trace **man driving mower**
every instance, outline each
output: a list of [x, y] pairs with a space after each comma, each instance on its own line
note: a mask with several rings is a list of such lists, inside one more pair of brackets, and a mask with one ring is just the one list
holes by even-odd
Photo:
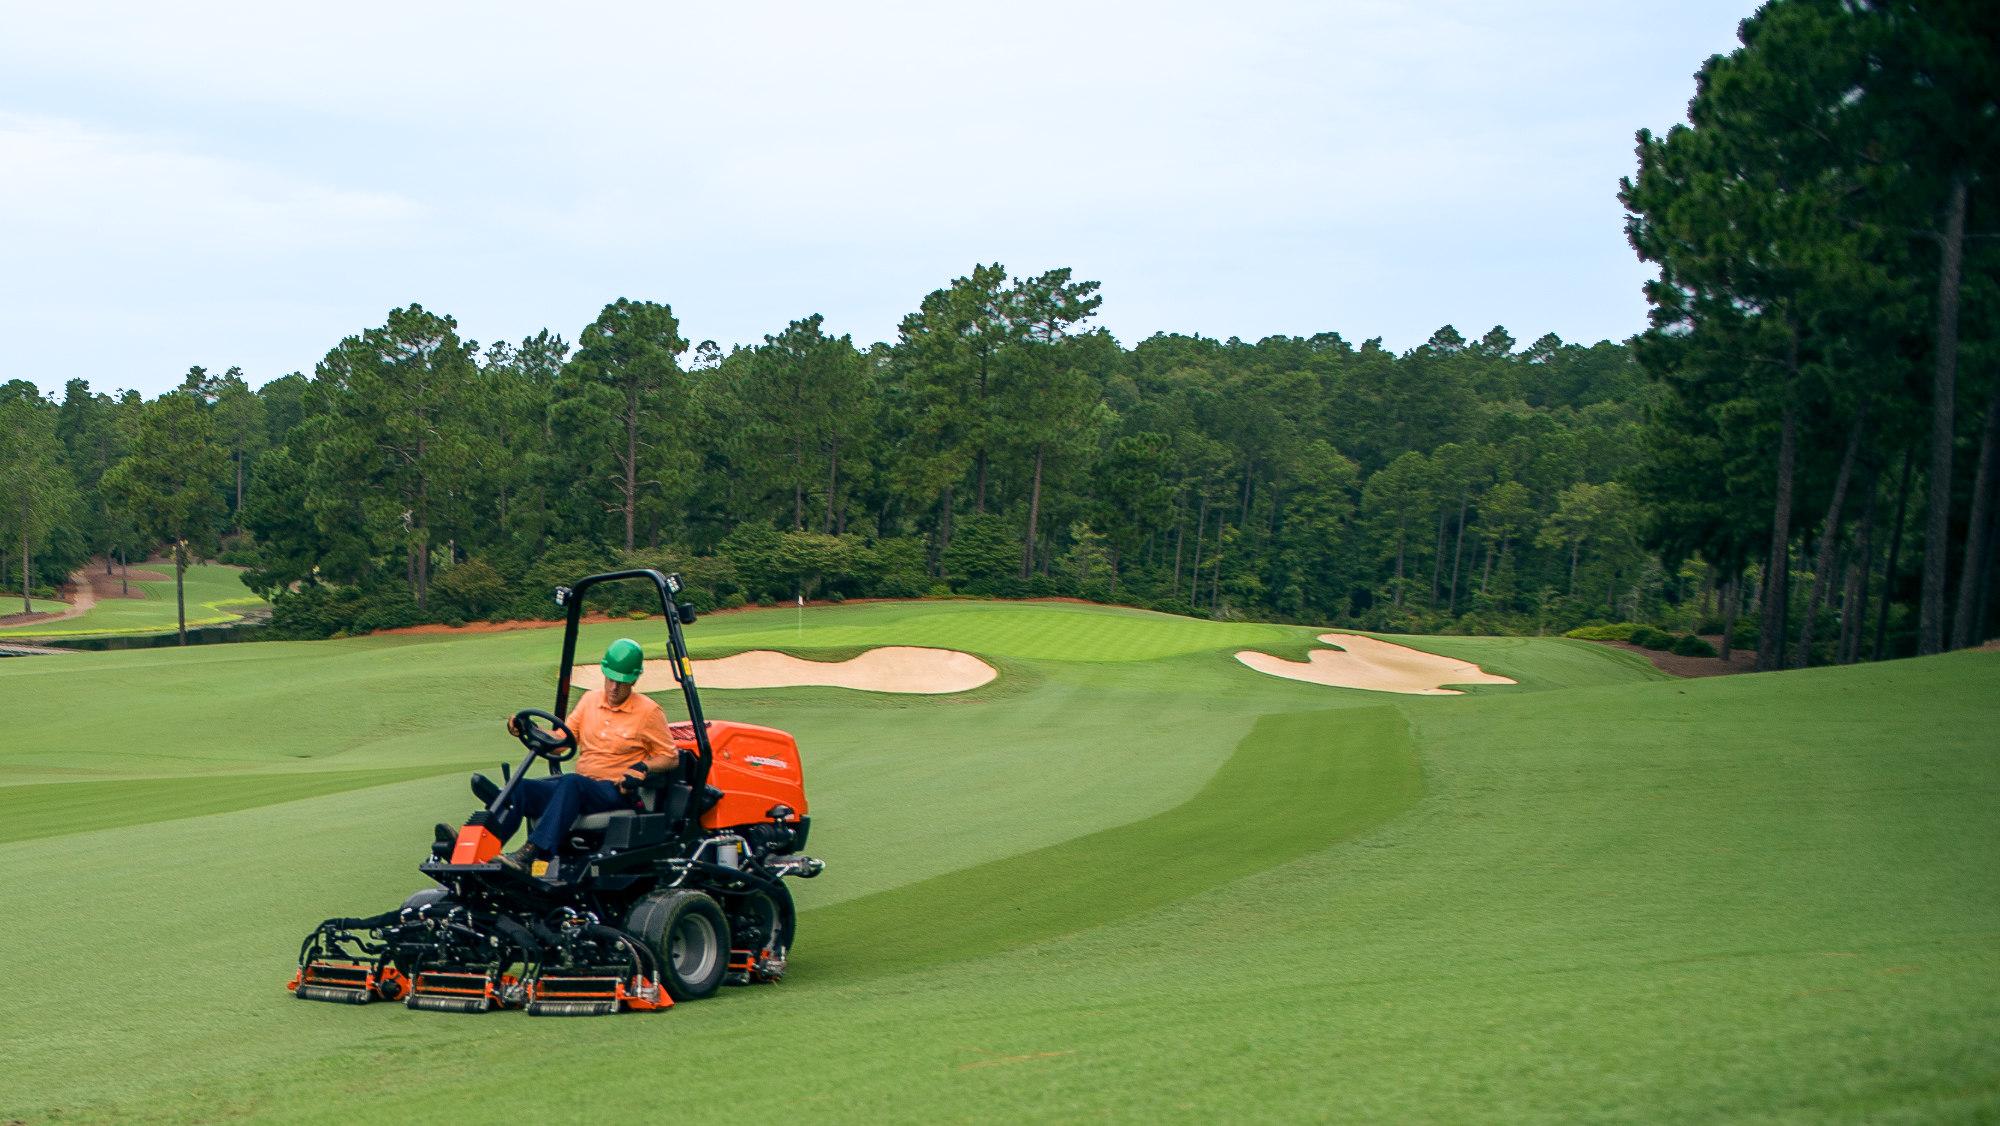
[[[620, 638], [609, 646], [600, 665], [604, 685], [585, 693], [565, 719], [579, 746], [574, 772], [543, 778], [519, 778], [488, 828], [502, 843], [509, 839], [525, 816], [537, 819], [527, 843], [496, 858], [500, 863], [525, 874], [532, 873], [534, 861], [554, 856], [576, 819], [589, 814], [637, 807], [639, 787], [650, 774], [677, 767], [682, 753], [673, 743], [664, 712], [656, 702], [632, 689], [644, 666], [643, 650], [634, 640]], [[502, 788], [480, 773], [471, 779], [472, 793], [489, 806]], [[511, 735], [521, 736], [512, 717], [506, 724]]]

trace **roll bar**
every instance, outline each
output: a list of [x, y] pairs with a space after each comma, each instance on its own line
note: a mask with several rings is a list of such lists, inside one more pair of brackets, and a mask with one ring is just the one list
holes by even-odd
[[[641, 568], [590, 575], [569, 586], [558, 586], [553, 594], [558, 605], [565, 607], [567, 614], [559, 675], [553, 712], [567, 716], [575, 650], [586, 592], [598, 584], [633, 579], [651, 581], [657, 589], [668, 628], [670, 664], [674, 678], [681, 687], [698, 750], [698, 767], [694, 785], [697, 793], [706, 782], [713, 759], [705, 721], [682, 630], [683, 624], [692, 624], [696, 617], [692, 605], [679, 603], [676, 597], [683, 588], [680, 574], [666, 575], [655, 569]], [[558, 773], [557, 764], [550, 763], [550, 773]]]

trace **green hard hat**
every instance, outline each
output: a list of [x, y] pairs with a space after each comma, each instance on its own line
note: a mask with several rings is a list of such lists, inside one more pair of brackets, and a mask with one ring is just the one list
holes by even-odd
[[605, 679], [626, 684], [633, 684], [639, 679], [644, 661], [643, 651], [638, 643], [630, 639], [621, 638], [615, 641], [608, 647], [601, 664], [601, 672]]

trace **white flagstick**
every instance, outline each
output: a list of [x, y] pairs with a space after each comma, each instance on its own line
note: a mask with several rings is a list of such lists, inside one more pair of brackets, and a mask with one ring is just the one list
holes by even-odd
[[803, 619], [803, 607], [804, 603], [802, 591], [797, 595], [798, 609], [798, 638], [802, 643]]

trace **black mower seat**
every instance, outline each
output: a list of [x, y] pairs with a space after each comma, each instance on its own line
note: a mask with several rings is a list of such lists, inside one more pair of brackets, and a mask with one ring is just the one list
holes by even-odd
[[669, 827], [687, 815], [691, 790], [684, 782], [669, 782], [643, 791], [639, 809], [609, 811], [591, 814], [578, 818], [571, 828], [573, 844], [588, 847], [588, 837], [599, 837], [605, 844], [615, 848], [622, 848], [644, 843], [656, 843], [667, 835]]

